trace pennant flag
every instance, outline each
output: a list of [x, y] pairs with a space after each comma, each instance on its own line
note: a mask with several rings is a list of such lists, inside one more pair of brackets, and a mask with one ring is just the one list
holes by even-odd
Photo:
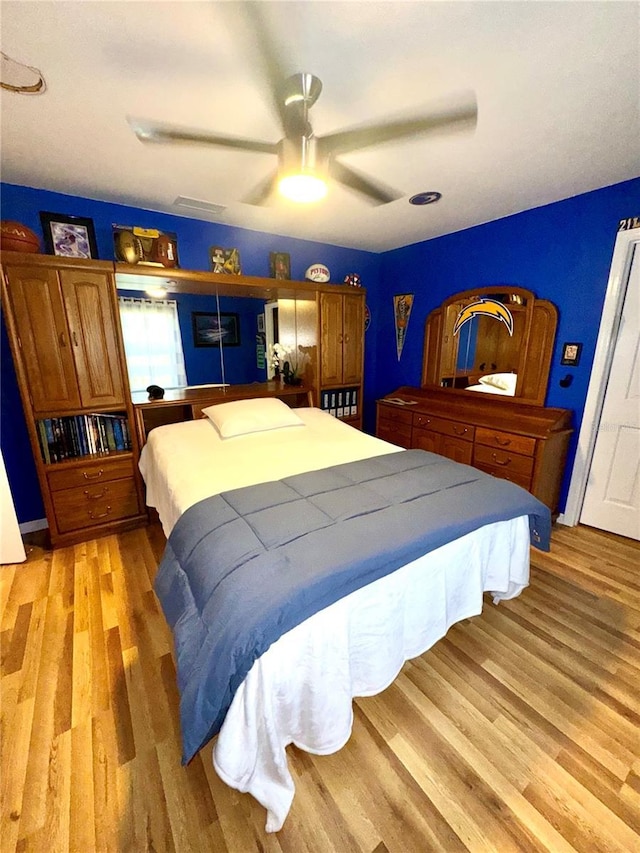
[[394, 296], [394, 310], [396, 337], [397, 358], [400, 362], [401, 355], [405, 340], [411, 311], [415, 294], [401, 294]]

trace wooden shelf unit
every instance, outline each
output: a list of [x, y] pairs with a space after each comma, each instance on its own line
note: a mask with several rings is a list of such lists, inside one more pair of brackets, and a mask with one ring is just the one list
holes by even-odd
[[[142, 444], [153, 425], [197, 417], [205, 405], [253, 396], [277, 396], [295, 405], [318, 405], [322, 388], [357, 388], [358, 413], [341, 418], [361, 428], [365, 290], [339, 285], [154, 267], [35, 254], [1, 252], [2, 302], [27, 426], [53, 545], [66, 545], [146, 522], [143, 487], [137, 464]], [[208, 389], [185, 389], [179, 392], [166, 391], [163, 401], [149, 401], [145, 394], [131, 398], [117, 302], [117, 283], [143, 290], [151, 279], [175, 292], [250, 297], [282, 301], [309, 358], [302, 388], [273, 382], [231, 386], [223, 391]], [[43, 419], [105, 413], [124, 413], [132, 440], [131, 450], [84, 454], [49, 463], [43, 459], [38, 422]], [[329, 381], [322, 363], [338, 358], [342, 367], [338, 382]], [[327, 319], [326, 307], [330, 302], [341, 307], [331, 320]], [[104, 485], [104, 491], [87, 488], [97, 481]]]
[[[48, 523], [51, 545], [66, 545], [142, 523], [146, 519], [141, 482], [137, 469], [138, 448], [118, 313], [112, 264], [48, 256], [2, 253], [2, 303], [25, 416]], [[90, 453], [68, 434], [59, 433], [55, 443], [63, 459], [45, 462], [39, 423], [54, 418], [62, 425], [75, 416], [117, 414], [125, 419], [132, 445], [129, 450], [106, 450]]]
[[203, 416], [201, 411], [210, 405], [258, 397], [277, 397], [292, 407], [313, 406], [313, 394], [311, 389], [303, 386], [288, 386], [278, 381], [243, 385], [231, 385], [224, 388], [210, 388], [176, 389], [165, 392], [165, 397], [161, 400], [149, 400], [145, 393], [134, 393], [133, 398], [138, 442], [141, 447], [144, 443], [150, 430], [159, 426], [197, 419]]

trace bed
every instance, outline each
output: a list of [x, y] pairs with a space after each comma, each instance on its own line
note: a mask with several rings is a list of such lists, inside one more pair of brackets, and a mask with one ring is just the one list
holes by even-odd
[[[216, 734], [212, 759], [217, 773], [230, 786], [254, 796], [267, 810], [266, 830], [273, 833], [282, 827], [294, 798], [294, 784], [287, 765], [286, 747], [292, 743], [311, 753], [329, 754], [340, 749], [351, 735], [353, 697], [378, 694], [393, 681], [405, 661], [424, 652], [442, 637], [453, 623], [481, 613], [484, 593], [490, 592], [495, 603], [518, 595], [528, 584], [532, 515], [528, 510], [512, 517], [489, 520], [337, 598], [268, 642], [235, 688]], [[255, 484], [271, 484], [262, 490], [278, 492], [275, 482], [297, 483], [310, 475], [360, 470], [359, 465], [407, 465], [411, 457], [397, 454], [422, 454], [441, 465], [443, 458], [420, 451], [407, 451], [352, 428], [316, 408], [289, 410], [297, 420], [262, 429], [225, 434], [226, 425], [211, 417], [154, 429], [141, 453], [140, 467], [147, 489], [147, 504], [157, 510], [170, 547], [191, 516], [228, 495], [252, 495]], [[165, 554], [155, 586], [179, 647], [193, 614], [177, 603], [176, 585], [183, 585], [182, 571], [173, 569], [170, 582], [162, 578], [171, 562]], [[517, 487], [496, 480], [529, 500], [539, 528], [549, 524], [548, 509]], [[187, 727], [184, 703], [188, 690], [177, 655], [184, 739]], [[487, 477], [474, 469], [453, 463], [455, 476]], [[183, 748], [183, 761], [189, 761], [195, 747]], [[537, 544], [547, 548], [548, 530]], [[218, 414], [234, 403], [213, 407]]]

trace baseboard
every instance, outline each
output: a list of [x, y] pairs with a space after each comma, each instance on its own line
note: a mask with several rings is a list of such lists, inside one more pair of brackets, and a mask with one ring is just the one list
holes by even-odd
[[19, 524], [19, 528], [22, 535], [37, 531], [48, 528], [48, 524], [46, 518], [43, 518]]

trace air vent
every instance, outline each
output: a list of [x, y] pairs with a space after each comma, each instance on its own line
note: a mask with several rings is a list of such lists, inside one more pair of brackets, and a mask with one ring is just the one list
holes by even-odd
[[213, 216], [220, 216], [226, 210], [226, 206], [204, 200], [180, 196], [174, 201], [174, 206], [178, 208], [206, 213]]

